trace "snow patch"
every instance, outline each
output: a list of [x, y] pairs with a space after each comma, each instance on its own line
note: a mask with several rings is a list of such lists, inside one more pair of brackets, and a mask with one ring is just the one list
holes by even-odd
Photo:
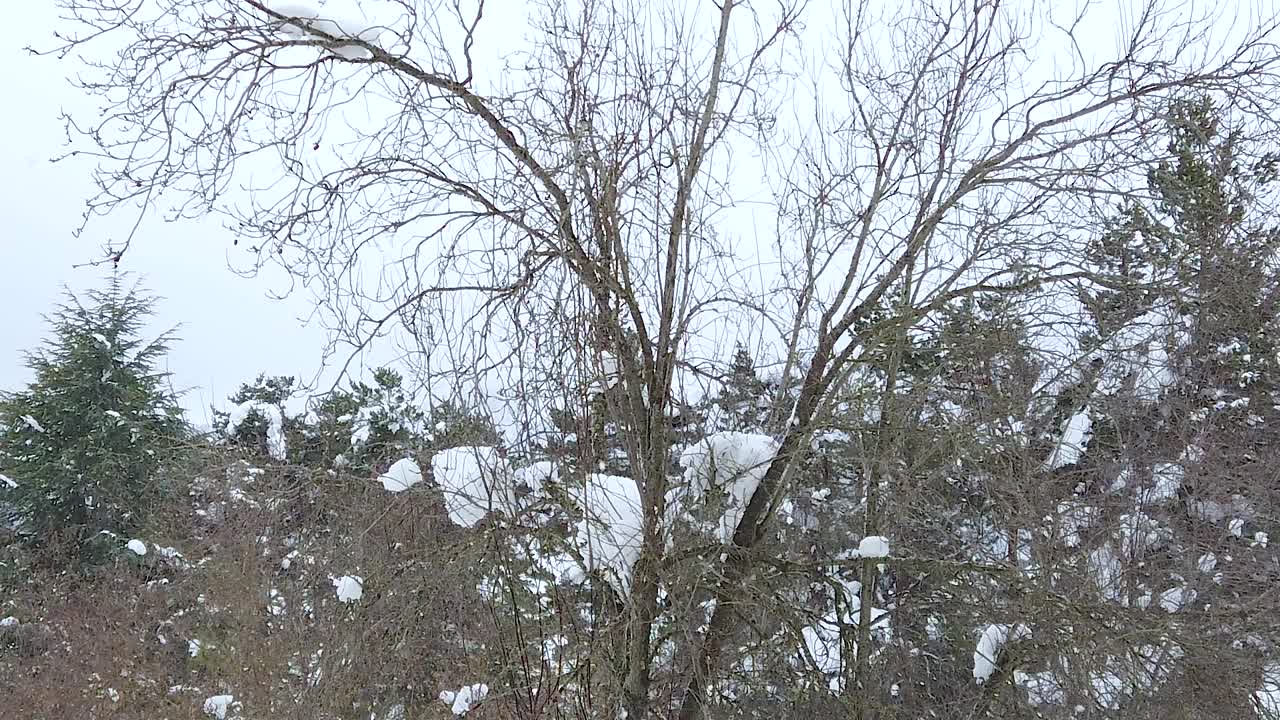
[[363, 592], [363, 578], [359, 576], [345, 575], [337, 578], [331, 578], [338, 600], [343, 603], [357, 602], [362, 598]]
[[1208, 574], [1213, 572], [1217, 565], [1217, 558], [1214, 553], [1210, 552], [1200, 556], [1197, 561], [1197, 568], [1202, 573]]
[[228, 694], [211, 696], [204, 701], [203, 708], [204, 713], [219, 720], [227, 720], [228, 714], [237, 710], [240, 704], [236, 702], [233, 695]]
[[377, 479], [388, 492], [400, 492], [406, 490], [422, 481], [421, 469], [413, 458], [404, 458], [397, 461], [382, 475]]
[[1153, 466], [1152, 487], [1144, 495], [1145, 502], [1162, 502], [1176, 499], [1178, 491], [1181, 487], [1184, 474], [1182, 466], [1176, 463], [1158, 463]]
[[138, 539], [130, 539], [126, 545], [126, 548], [139, 556], [145, 556], [147, 553], [147, 548], [146, 543]]
[[516, 505], [513, 489], [514, 477], [508, 465], [494, 447], [458, 447], [438, 452], [432, 459], [433, 476], [443, 492], [447, 511], [452, 521], [461, 527], [473, 527], [490, 512], [508, 512], [514, 510]]
[[727, 508], [719, 523], [719, 536], [724, 543], [730, 541], [755, 491], [771, 464], [780, 446], [778, 442], [767, 436], [738, 432], [723, 432], [713, 434], [686, 448], [680, 458], [680, 465], [685, 468], [686, 492], [695, 498], [714, 488], [722, 489], [727, 497]]
[[225, 434], [231, 436], [235, 434], [252, 413], [256, 413], [268, 420], [268, 429], [267, 438], [269, 456], [278, 461], [284, 461], [287, 456], [287, 442], [283, 427], [283, 415], [279, 407], [256, 401], [248, 401], [234, 406], [230, 412], [225, 429]]
[[1086, 448], [1091, 427], [1092, 419], [1087, 407], [1069, 417], [1064, 429], [1063, 433], [1057, 445], [1045, 461], [1045, 469], [1051, 470], [1077, 463]]
[[858, 549], [858, 555], [863, 558], [887, 558], [890, 554], [890, 544], [888, 538], [881, 536], [868, 536], [861, 539]]
[[488, 685], [481, 683], [462, 686], [458, 691], [443, 691], [438, 695], [438, 699], [445, 704], [450, 706], [451, 712], [456, 716], [463, 716], [484, 700], [489, 690]]
[[984, 630], [979, 639], [973, 656], [974, 660], [973, 675], [978, 684], [985, 683], [994, 673], [999, 656], [1008, 643], [1028, 638], [1031, 634], [1029, 627], [1024, 624], [1009, 625], [1005, 624], [990, 624]]

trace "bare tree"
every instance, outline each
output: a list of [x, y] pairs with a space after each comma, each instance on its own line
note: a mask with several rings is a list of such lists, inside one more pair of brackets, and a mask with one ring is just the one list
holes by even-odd
[[[1170, 97], [1195, 91], [1221, 97], [1257, 134], [1275, 131], [1276, 18], [1263, 16], [1216, 45], [1208, 18], [1188, 19], [1152, 0], [1125, 16], [1114, 53], [1090, 47], [1088, 5], [1071, 15], [1043, 4], [964, 0], [808, 7], [798, 1], [671, 4], [542, 1], [531, 5], [527, 44], [503, 53], [494, 6], [478, 1], [389, 0], [384, 25], [348, 22], [267, 0], [58, 0], [80, 29], [56, 50], [96, 59], [79, 85], [105, 102], [102, 117], [67, 120], [99, 163], [89, 215], [137, 211], [140, 220], [170, 203], [172, 217], [221, 214], [258, 264], [273, 263], [322, 288], [341, 338], [360, 348], [396, 326], [407, 330], [434, 378], [463, 374], [489, 397], [511, 390], [512, 417], [534, 427], [549, 404], [568, 402], [615, 425], [643, 506], [642, 545], [622, 604], [620, 657], [612, 668], [626, 716], [704, 717], [760, 566], [762, 540], [834, 402], [875, 346], [891, 347], [954, 300], [979, 293], [1038, 298], [1081, 283], [1119, 283], [1080, 266], [1086, 227], [1098, 206], [1130, 192], [1157, 151], [1163, 112]], [[726, 545], [700, 551], [714, 611], [671, 662], [658, 662], [653, 628], [668, 612], [659, 592], [672, 555], [667, 542], [673, 439], [670, 420], [700, 379], [717, 377], [716, 335], [754, 337], [781, 366], [775, 411], [777, 450]], [[865, 467], [865, 535], [878, 534], [876, 488], [893, 481], [900, 444], [886, 431]], [[852, 677], [861, 681], [868, 659], [876, 562], [862, 561], [861, 636]], [[578, 465], [586, 473], [603, 459], [584, 441]], [[882, 389], [886, 409], [900, 391], [891, 369]], [[127, 238], [109, 251], [117, 259], [130, 248]], [[1035, 56], [1055, 50], [1052, 68]]]

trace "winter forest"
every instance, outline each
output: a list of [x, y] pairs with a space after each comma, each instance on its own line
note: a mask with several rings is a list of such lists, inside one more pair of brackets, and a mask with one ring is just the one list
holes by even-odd
[[[1280, 5], [1242, 2], [1228, 10], [1162, 0], [1093, 3], [984, 0], [327, 0], [55, 0], [64, 18], [55, 38], [29, 38], [33, 52], [80, 63], [65, 75], [99, 112], [66, 115], [67, 156], [92, 157], [95, 188], [76, 231], [98, 285], [46, 310], [47, 340], [26, 354], [30, 383], [0, 389], [0, 710], [2, 717], [255, 720], [919, 718], [1093, 719], [1280, 718], [1280, 514]], [[94, 234], [105, 216], [140, 225], [199, 222], [222, 228], [229, 259], [289, 276], [312, 301], [332, 344], [315, 352], [337, 379], [318, 384], [265, 367], [199, 419], [184, 411], [165, 358], [182, 333], [154, 327], [159, 300], [129, 265], [144, 246]]]

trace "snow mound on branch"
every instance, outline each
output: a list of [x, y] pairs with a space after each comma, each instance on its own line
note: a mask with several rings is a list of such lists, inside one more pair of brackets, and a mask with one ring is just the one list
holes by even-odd
[[1151, 488], [1142, 493], [1144, 501], [1152, 503], [1164, 502], [1176, 499], [1178, 491], [1182, 486], [1184, 471], [1180, 464], [1164, 462], [1154, 464], [1152, 472], [1152, 481]]
[[21, 419], [29, 428], [38, 433], [46, 433], [45, 428], [34, 418], [30, 415], [22, 415]]
[[1263, 670], [1261, 687], [1253, 693], [1254, 700], [1263, 717], [1280, 717], [1280, 663], [1269, 663]]
[[686, 492], [695, 497], [714, 489], [723, 489], [727, 498], [727, 508], [719, 523], [719, 536], [723, 542], [728, 542], [733, 536], [751, 498], [773, 460], [780, 446], [772, 437], [739, 432], [720, 432], [709, 436], [685, 449], [680, 458], [680, 465], [685, 468]]
[[6, 487], [10, 489], [16, 488], [20, 485], [17, 482], [6, 476], [0, 473], [0, 484], [2, 484]]
[[858, 555], [862, 558], [887, 558], [890, 554], [890, 544], [888, 538], [881, 536], [866, 536], [859, 542]]
[[235, 434], [251, 414], [256, 413], [268, 421], [267, 439], [269, 456], [278, 461], [284, 461], [287, 456], [287, 442], [283, 427], [283, 415], [280, 409], [272, 405], [256, 401], [248, 401], [234, 406], [229, 414], [228, 420], [225, 428], [225, 434], [231, 437]]
[[537, 494], [549, 482], [555, 482], [558, 478], [558, 471], [555, 463], [547, 461], [540, 461], [514, 471], [514, 485], [526, 487], [530, 493]]
[[583, 486], [572, 488], [571, 493], [580, 505], [584, 516], [577, 529], [576, 542], [588, 569], [603, 572], [624, 596], [630, 592], [633, 567], [640, 554], [643, 534], [643, 506], [638, 488], [634, 480], [625, 477], [600, 474], [589, 474]]
[[489, 690], [488, 685], [481, 683], [463, 686], [457, 691], [443, 691], [438, 695], [438, 699], [445, 704], [450, 706], [451, 712], [456, 716], [463, 716], [485, 699]]
[[[861, 619], [861, 582], [840, 580], [840, 586], [829, 600], [840, 610], [831, 609], [814, 624], [803, 628], [801, 635], [808, 657], [812, 659], [814, 668], [826, 676], [828, 689], [834, 693], [843, 693], [845, 675], [843, 658], [846, 648], [856, 656], [857, 652], [857, 640], [851, 640], [846, 628], [859, 626]], [[889, 611], [872, 606], [870, 614], [870, 637], [878, 642], [887, 643], [892, 641], [893, 633]]]
[[411, 458], [404, 458], [397, 461], [382, 475], [378, 479], [386, 490], [390, 492], [400, 492], [406, 490], [422, 481], [422, 473], [417, 463]]
[[138, 539], [130, 539], [126, 545], [126, 548], [138, 556], [145, 556], [147, 553], [147, 547], [145, 543]]
[[985, 683], [994, 672], [1000, 655], [1008, 643], [1028, 638], [1031, 634], [1030, 629], [1024, 624], [1009, 625], [1005, 624], [990, 624], [985, 629], [979, 639], [973, 656], [974, 660], [973, 675], [978, 684]]
[[233, 695], [228, 694], [211, 696], [204, 701], [203, 708], [204, 713], [218, 720], [227, 720], [229, 713], [233, 713], [238, 709], [239, 703], [236, 702]]
[[302, 23], [284, 22], [279, 30], [292, 37], [302, 39], [311, 34], [318, 40], [328, 40], [327, 36], [339, 40], [330, 49], [334, 54], [347, 59], [369, 59], [373, 54], [366, 48], [356, 45], [342, 45], [341, 40], [357, 40], [376, 46], [381, 35], [381, 30], [366, 23], [349, 18], [337, 19], [330, 14], [322, 15], [319, 9], [307, 3], [291, 2], [272, 2], [267, 6], [274, 12]]
[[363, 578], [359, 576], [346, 575], [336, 578], [331, 578], [338, 600], [343, 603], [357, 602], [362, 598], [363, 592]]
[[507, 462], [501, 458], [494, 447], [458, 447], [438, 452], [432, 459], [433, 476], [443, 492], [447, 511], [452, 521], [461, 527], [473, 527], [490, 512], [512, 512], [516, 507], [514, 488], [514, 477]]
[[1104, 392], [1114, 392], [1127, 382], [1132, 382], [1134, 395], [1140, 400], [1149, 402], [1157, 400], [1177, 379], [1171, 351], [1187, 343], [1186, 323], [1172, 301], [1166, 301], [1130, 321], [1121, 329], [1106, 340], [1101, 352], [1102, 356], [1108, 358], [1108, 366], [1104, 373], [1100, 387]]
[[1059, 442], [1044, 463], [1045, 469], [1051, 470], [1077, 463], [1082, 455], [1087, 445], [1087, 438], [1091, 428], [1092, 420], [1087, 406], [1068, 419]]

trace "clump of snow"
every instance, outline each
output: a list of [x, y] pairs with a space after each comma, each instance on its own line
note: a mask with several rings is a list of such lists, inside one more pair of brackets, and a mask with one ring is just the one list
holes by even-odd
[[30, 415], [21, 415], [21, 420], [32, 430], [39, 433], [45, 433], [46, 431], [44, 427], [34, 418]]
[[283, 415], [279, 407], [256, 401], [248, 401], [237, 405], [231, 409], [225, 429], [226, 435], [230, 436], [234, 435], [251, 414], [256, 413], [268, 420], [268, 430], [267, 437], [269, 454], [274, 460], [283, 461], [287, 458], [287, 442], [283, 427]]
[[1161, 502], [1176, 499], [1178, 491], [1181, 487], [1184, 473], [1182, 466], [1176, 463], [1158, 463], [1153, 467], [1152, 482], [1152, 487], [1144, 493], [1145, 502]]
[[458, 691], [443, 691], [438, 695], [438, 699], [445, 704], [450, 706], [451, 712], [456, 716], [463, 716], [484, 700], [489, 690], [488, 685], [481, 683], [462, 686]]
[[188, 655], [193, 658], [199, 655], [203, 647], [203, 643], [198, 639], [190, 639], [188, 642]]
[[863, 558], [887, 558], [890, 554], [890, 546], [889, 541], [886, 537], [880, 536], [866, 536], [860, 540], [858, 551], [858, 555]]
[[1269, 537], [1267, 533], [1262, 531], [1258, 531], [1254, 533], [1252, 545], [1267, 548], [1269, 541]]
[[362, 598], [363, 590], [363, 578], [359, 576], [345, 575], [337, 578], [331, 578], [338, 600], [343, 603], [357, 602]]
[[1075, 502], [1063, 502], [1058, 504], [1056, 515], [1049, 520], [1056, 519], [1059, 524], [1059, 533], [1064, 544], [1068, 547], [1078, 547], [1082, 540], [1080, 532], [1096, 523], [1101, 513], [1099, 508]]
[[110, 349], [112, 346], [110, 342], [106, 336], [101, 333], [94, 332], [90, 334], [96, 341], [106, 349]]
[[281, 31], [295, 38], [302, 38], [309, 34], [321, 39], [318, 34], [326, 35], [337, 39], [339, 43], [330, 48], [335, 54], [348, 59], [367, 59], [372, 57], [372, 53], [364, 47], [341, 44], [341, 40], [358, 40], [375, 45], [380, 36], [380, 31], [365, 24], [351, 19], [338, 20], [327, 17], [322, 17], [318, 9], [306, 3], [290, 2], [275, 2], [268, 5], [272, 11], [302, 23], [286, 22], [281, 25]]
[[555, 463], [547, 461], [541, 461], [522, 468], [516, 469], [513, 474], [515, 485], [524, 487], [532, 494], [538, 494], [544, 486], [550, 482], [555, 482], [558, 478], [558, 471]]
[[1196, 591], [1185, 585], [1170, 588], [1160, 593], [1158, 601], [1160, 607], [1169, 613], [1174, 613], [1194, 602], [1198, 595]]
[[[843, 691], [845, 676], [842, 659], [846, 648], [856, 655], [858, 643], [849, 641], [848, 633], [843, 630], [849, 626], [858, 626], [861, 620], [860, 582], [840, 580], [839, 586], [829, 599], [834, 606], [813, 625], [802, 628], [801, 638], [807, 651], [806, 657], [812, 660], [814, 668], [826, 676], [828, 689], [835, 694]], [[880, 642], [892, 642], [893, 631], [890, 622], [891, 617], [886, 609], [872, 607], [871, 612], [871, 637]]]
[[404, 458], [397, 461], [382, 475], [378, 479], [386, 490], [392, 492], [401, 492], [423, 481], [421, 470], [415, 460], [411, 458]]
[[1207, 574], [1213, 572], [1217, 565], [1217, 558], [1215, 554], [1211, 552], [1200, 556], [1197, 561], [1197, 567], [1200, 572]]
[[685, 468], [686, 492], [696, 497], [714, 488], [723, 490], [727, 499], [727, 508], [719, 522], [719, 536], [724, 543], [730, 541], [755, 491], [771, 464], [779, 448], [778, 442], [767, 436], [738, 432], [720, 432], [709, 436], [685, 449], [680, 458], [680, 465]]
[[1059, 442], [1044, 463], [1045, 468], [1051, 470], [1077, 463], [1085, 450], [1092, 423], [1091, 416], [1087, 407], [1069, 417]]
[[8, 477], [3, 474], [0, 474], [0, 482], [8, 488], [11, 489], [16, 488], [20, 485], [17, 482]]
[[1066, 702], [1066, 691], [1053, 672], [1049, 671], [1030, 673], [1015, 670], [1014, 677], [1015, 684], [1025, 689], [1028, 695], [1028, 701], [1035, 706], [1059, 706]]
[[589, 570], [602, 571], [622, 594], [629, 593], [633, 567], [640, 554], [643, 534], [642, 504], [639, 492], [634, 480], [625, 477], [600, 474], [588, 474], [582, 487], [574, 487], [571, 492], [581, 507], [584, 517], [577, 527], [576, 542]]
[[18, 625], [19, 621], [16, 617], [12, 616], [8, 616], [0, 620], [0, 627], [10, 627]]
[[227, 720], [228, 714], [233, 712], [238, 708], [239, 704], [235, 700], [233, 695], [227, 694], [210, 696], [204, 701], [203, 708], [204, 713], [219, 720]]
[[1132, 320], [1123, 328], [1108, 338], [1101, 351], [1109, 362], [1101, 380], [1102, 389], [1107, 392], [1118, 390], [1125, 382], [1131, 382], [1134, 395], [1140, 400], [1150, 402], [1158, 399], [1177, 379], [1171, 351], [1186, 343], [1187, 335], [1183, 319], [1173, 301], [1165, 301]]
[[974, 660], [973, 675], [978, 685], [986, 682], [994, 672], [1000, 655], [1008, 643], [1028, 638], [1031, 634], [1029, 628], [1024, 624], [1009, 625], [1005, 624], [990, 624], [984, 630], [979, 639], [973, 656]]
[[1244, 532], [1245, 522], [1242, 518], [1233, 518], [1228, 525], [1229, 532], [1236, 537], [1243, 537]]
[[1169, 537], [1169, 530], [1161, 525], [1156, 519], [1144, 512], [1138, 511], [1131, 513], [1124, 513], [1119, 517], [1118, 528], [1121, 540], [1122, 550], [1135, 556], [1139, 555], [1146, 549], [1159, 546]]
[[458, 447], [437, 452], [432, 461], [433, 476], [443, 491], [447, 512], [454, 523], [464, 527], [473, 527], [490, 512], [508, 512], [517, 507], [513, 490], [514, 476], [506, 462], [493, 447]]
[[1091, 551], [1087, 559], [1087, 565], [1103, 595], [1109, 599], [1119, 601], [1123, 595], [1123, 571], [1120, 560], [1111, 543], [1107, 542]]
[[145, 556], [147, 553], [147, 548], [146, 543], [138, 539], [130, 539], [126, 545], [126, 548], [138, 556]]
[[1280, 663], [1274, 662], [1264, 666], [1261, 686], [1253, 694], [1254, 699], [1261, 716], [1268, 718], [1280, 717]]

